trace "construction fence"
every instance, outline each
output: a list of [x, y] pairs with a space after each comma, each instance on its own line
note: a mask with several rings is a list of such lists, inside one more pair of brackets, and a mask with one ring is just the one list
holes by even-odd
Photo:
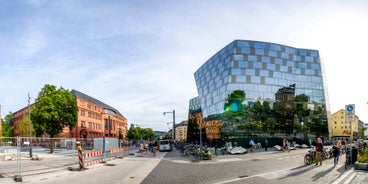
[[88, 167], [95, 164], [103, 162], [107, 162], [113, 159], [126, 157], [129, 153], [129, 144], [125, 145], [115, 138], [103, 138], [81, 139], [72, 138], [68, 139], [29, 137], [2, 137], [0, 140], [0, 178], [14, 178], [29, 175], [37, 174], [59, 170], [64, 170], [67, 168], [73, 168]]

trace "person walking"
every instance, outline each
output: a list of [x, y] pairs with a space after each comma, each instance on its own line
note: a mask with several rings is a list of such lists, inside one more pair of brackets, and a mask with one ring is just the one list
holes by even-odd
[[289, 153], [290, 152], [289, 145], [290, 144], [287, 138], [285, 141], [285, 151]]
[[156, 153], [158, 149], [158, 143], [156, 139], [155, 142], [153, 144], [153, 155], [155, 158], [156, 154]]
[[316, 164], [317, 166], [319, 162], [321, 166], [322, 164], [322, 158], [323, 144], [321, 138], [319, 138], [317, 139], [316, 150], [316, 155], [317, 153], [316, 157], [317, 161], [316, 159]]
[[336, 146], [335, 144], [332, 148], [334, 160], [334, 165], [335, 167], [338, 163], [339, 158], [340, 154], [340, 152], [341, 140], [338, 140], [336, 144]]

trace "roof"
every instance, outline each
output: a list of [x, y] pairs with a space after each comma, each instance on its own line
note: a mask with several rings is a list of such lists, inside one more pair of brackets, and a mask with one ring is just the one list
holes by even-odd
[[73, 97], [83, 99], [85, 100], [93, 103], [97, 105], [103, 107], [101, 108], [108, 109], [113, 111], [118, 115], [124, 117], [118, 110], [98, 100], [81, 92], [74, 89], [72, 91], [71, 89], [71, 93], [75, 96]]

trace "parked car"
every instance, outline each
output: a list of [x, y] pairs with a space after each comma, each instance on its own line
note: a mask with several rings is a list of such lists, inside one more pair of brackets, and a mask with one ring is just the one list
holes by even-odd
[[236, 146], [238, 147], [233, 147], [230, 151], [231, 154], [244, 154], [248, 151], [246, 149], [240, 146]]
[[165, 151], [171, 151], [172, 149], [172, 145], [170, 140], [160, 140], [159, 143], [159, 150], [160, 152]]

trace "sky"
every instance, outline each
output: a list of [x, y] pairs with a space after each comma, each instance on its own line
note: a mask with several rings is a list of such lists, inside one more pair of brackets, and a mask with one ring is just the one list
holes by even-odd
[[46, 83], [70, 90], [74, 89], [93, 97], [115, 108], [128, 119], [128, 127], [132, 124], [155, 130], [167, 131], [172, 127], [173, 115], [162, 113], [175, 111], [175, 123], [187, 120], [188, 114], [189, 100], [198, 96], [194, 76], [195, 71], [219, 50], [236, 39], [262, 41], [276, 43], [298, 48], [319, 50], [321, 59], [324, 65], [331, 113], [344, 109], [346, 104], [355, 104], [356, 114], [364, 122], [368, 122], [368, 87], [366, 87], [367, 64], [368, 22], [368, 1], [346, 1], [282, 0], [278, 1], [226, 0], [107, 0], [103, 1], [93, 0], [14, 0], [0, 2], [0, 94], [1, 118], [10, 112], [15, 112], [28, 105], [28, 92], [32, 103]]

